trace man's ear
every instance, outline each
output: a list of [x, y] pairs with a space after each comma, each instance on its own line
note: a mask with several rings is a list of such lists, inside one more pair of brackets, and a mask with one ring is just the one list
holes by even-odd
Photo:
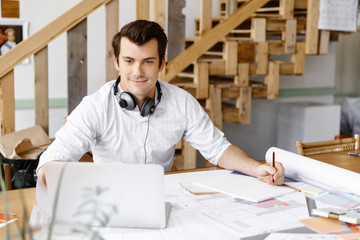
[[161, 67], [160, 65], [159, 72], [161, 72], [162, 71], [165, 65], [165, 61], [166, 57], [164, 56], [162, 60]]
[[119, 71], [119, 67], [118, 56], [117, 58], [114, 54], [113, 58], [114, 64], [116, 70]]

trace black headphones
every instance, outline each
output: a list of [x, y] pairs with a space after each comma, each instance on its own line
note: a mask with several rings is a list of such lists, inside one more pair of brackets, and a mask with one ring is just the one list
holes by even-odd
[[[127, 110], [134, 110], [137, 105], [136, 99], [134, 95], [132, 93], [124, 91], [120, 93], [120, 96], [118, 96], [118, 86], [120, 82], [120, 76], [119, 76], [116, 81], [114, 85], [114, 94], [118, 101], [119, 101], [119, 105], [123, 108]], [[157, 80], [156, 85], [156, 86], [158, 93], [157, 101], [158, 100], [156, 106], [154, 102], [151, 98], [146, 98], [140, 112], [141, 117], [145, 117], [154, 113], [156, 107], [159, 103], [161, 100], [162, 93], [160, 85], [160, 84]]]

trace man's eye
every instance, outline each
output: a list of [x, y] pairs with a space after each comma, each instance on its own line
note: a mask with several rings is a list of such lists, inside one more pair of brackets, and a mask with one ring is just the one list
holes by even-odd
[[146, 61], [147, 64], [151, 64], [155, 62], [153, 61], [147, 60], [149, 61]]

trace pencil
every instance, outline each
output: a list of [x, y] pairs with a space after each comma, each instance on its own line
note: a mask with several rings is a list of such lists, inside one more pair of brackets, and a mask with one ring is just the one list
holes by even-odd
[[[275, 169], [275, 152], [273, 152], [272, 159], [272, 165]], [[272, 185], [274, 185], [274, 173], [272, 176]]]
[[284, 183], [283, 186], [290, 188], [299, 192], [301, 192], [301, 190], [299, 189]]

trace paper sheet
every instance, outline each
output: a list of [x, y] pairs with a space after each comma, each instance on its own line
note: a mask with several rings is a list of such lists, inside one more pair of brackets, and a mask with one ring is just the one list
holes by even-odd
[[254, 202], [260, 202], [289, 193], [294, 192], [294, 190], [283, 186], [273, 186], [266, 183], [262, 182], [257, 178], [238, 174], [233, 174], [229, 173], [216, 178], [209, 178], [197, 181], [194, 184], [227, 194], [231, 196], [243, 199]]
[[339, 240], [343, 239], [335, 235], [328, 235], [322, 234], [324, 235], [319, 236], [319, 234], [304, 234], [286, 233], [272, 233], [264, 240], [319, 240], [317, 239], [326, 240]]
[[319, 13], [319, 19], [318, 28], [321, 29], [340, 31], [356, 31], [357, 23], [356, 24], [357, 16], [357, 10], [358, 0], [341, 0], [343, 1], [335, 0], [320, 0]]
[[360, 174], [335, 166], [300, 155], [274, 147], [271, 147], [266, 153], [265, 159], [268, 163], [272, 162], [272, 153], [275, 152], [275, 159], [284, 165], [286, 177], [313, 185], [324, 189], [331, 192], [351, 192], [360, 195]]

